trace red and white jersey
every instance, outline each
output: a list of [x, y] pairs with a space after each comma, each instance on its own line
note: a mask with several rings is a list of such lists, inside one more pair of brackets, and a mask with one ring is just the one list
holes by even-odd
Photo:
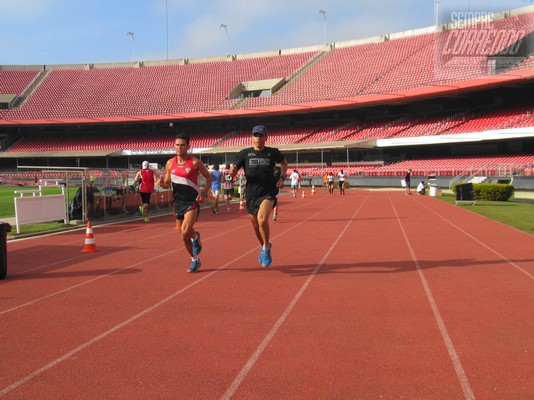
[[180, 164], [174, 156], [170, 171], [170, 175], [175, 203], [176, 202], [195, 202], [199, 193], [198, 182], [198, 170], [194, 167], [192, 158], [190, 155], [184, 164]]

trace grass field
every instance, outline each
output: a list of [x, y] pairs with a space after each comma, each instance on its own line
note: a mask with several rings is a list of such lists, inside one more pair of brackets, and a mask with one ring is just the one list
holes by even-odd
[[[534, 235], [534, 204], [516, 200], [512, 200], [504, 202], [477, 200], [474, 206], [468, 203], [460, 203], [457, 207], [463, 207], [473, 212], [513, 227], [528, 233]], [[455, 196], [451, 194], [441, 196], [437, 198], [452, 204], [455, 204]]]
[[[37, 186], [33, 187], [24, 187], [10, 186], [0, 185], [0, 218], [7, 218], [15, 216], [14, 199], [15, 196], [14, 191], [32, 190], [36, 190], [39, 188]], [[49, 187], [44, 187], [43, 190], [43, 194], [48, 195], [57, 194], [61, 194], [61, 189], [56, 187], [57, 188]], [[73, 198], [79, 188], [69, 188], [69, 199]]]
[[[471, 211], [489, 218], [503, 223], [528, 233], [534, 235], [534, 204], [514, 200], [505, 202], [479, 201], [473, 206], [469, 204], [461, 204], [457, 207], [463, 207]], [[26, 187], [22, 188], [9, 186], [4, 186], [0, 185], [0, 219], [7, 218], [15, 216], [14, 203], [14, 191], [33, 189]], [[21, 231], [21, 234], [33, 233], [43, 231], [63, 228], [66, 225], [59, 223], [52, 223], [48, 224], [32, 224], [24, 225]], [[456, 196], [444, 194], [444, 195], [436, 198], [454, 204]], [[44, 194], [60, 194], [60, 188], [43, 188]], [[78, 188], [69, 188], [69, 198], [72, 199]], [[14, 232], [10, 234], [13, 236]]]

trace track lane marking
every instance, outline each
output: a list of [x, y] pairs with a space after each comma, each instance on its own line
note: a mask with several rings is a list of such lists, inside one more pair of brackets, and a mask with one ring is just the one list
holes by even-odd
[[[468, 237], [506, 262], [514, 268], [521, 272], [534, 281], [534, 275], [530, 273], [509, 259], [481, 241], [466, 231], [445, 218], [434, 210], [430, 208], [424, 204], [419, 203], [424, 207], [436, 215], [450, 225]], [[511, 229], [514, 229], [504, 224], [501, 224]], [[483, 216], [476, 214], [482, 218], [487, 218]], [[519, 232], [524, 233], [524, 232], [515, 229]]]
[[[203, 276], [135, 315], [128, 319], [75, 348], [38, 369], [0, 390], [0, 397], [1, 397], [59, 364], [67, 360], [71, 357], [103, 339], [109, 336], [113, 333], [146, 315], [197, 285], [229, 266], [252, 253], [257, 251], [257, 246], [255, 246], [237, 257], [209, 273]], [[305, 220], [293, 225], [282, 233], [275, 236], [273, 240], [311, 220], [321, 213], [334, 207], [339, 201], [332, 204], [328, 207], [322, 209]], [[222, 233], [203, 240], [208, 241], [222, 235], [226, 235], [229, 231]], [[117, 271], [89, 280], [93, 281], [112, 274], [119, 271]], [[164, 255], [160, 255], [144, 261], [145, 262], [159, 258]], [[140, 262], [131, 266], [123, 268], [123, 270], [144, 263]], [[230, 231], [242, 229], [244, 225], [240, 225]], [[168, 255], [179, 250], [179, 249], [164, 253]], [[72, 288], [80, 286], [86, 283], [84, 283], [73, 286]], [[71, 289], [71, 288], [60, 291], [64, 292]], [[249, 226], [249, 220], [242, 219], [246, 221]], [[52, 295], [46, 296], [51, 298]]]
[[[146, 263], [149, 263], [159, 258], [168, 256], [183, 249], [181, 247], [175, 249], [144, 260], [136, 263], [93, 278], [68, 287], [41, 297], [0, 312], [0, 316], [8, 313], [45, 300], [88, 284], [109, 276], [113, 275]], [[236, 227], [222, 233], [217, 234], [209, 238], [203, 239], [206, 242], [224, 235], [235, 230], [241, 229], [241, 227]], [[130, 244], [144, 241], [146, 239], [141, 239], [128, 243]], [[170, 233], [167, 233], [155, 236], [151, 238], [157, 237], [166, 236]], [[83, 256], [71, 258], [70, 261], [86, 256], [85, 255], [81, 255]], [[48, 266], [63, 262], [61, 261], [48, 265]], [[119, 247], [126, 247], [124, 246], [116, 246]], [[68, 259], [63, 261], [69, 261]]]
[[395, 206], [389, 194], [387, 194], [401, 231], [414, 263], [417, 272], [433, 314], [439, 330], [452, 363], [463, 392], [465, 399], [470, 400], [474, 400], [475, 396], [472, 389], [459, 357], [440, 312], [435, 299], [418, 260]]
[[[322, 258], [310, 275], [299, 289], [297, 293], [259, 345], [234, 380], [220, 399], [227, 400], [233, 396], [256, 363], [265, 349], [274, 337], [306, 290], [318, 272], [339, 242], [351, 224], [369, 196], [367, 196], [362, 202]], [[312, 218], [319, 213], [316, 213]]]

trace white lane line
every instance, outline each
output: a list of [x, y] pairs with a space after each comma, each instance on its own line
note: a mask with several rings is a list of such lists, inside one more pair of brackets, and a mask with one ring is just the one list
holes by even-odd
[[[9, 274], [9, 277], [23, 275], [29, 272], [32, 272], [54, 266], [60, 264], [64, 263], [68, 263], [72, 261], [84, 258], [87, 258], [87, 254], [81, 254], [81, 255], [67, 259], [65, 259], [33, 268]], [[129, 242], [126, 244], [114, 246], [112, 247], [117, 249], [126, 248], [136, 243], [143, 242], [147, 239], [141, 237], [141, 239], [134, 241]], [[137, 230], [139, 229], [131, 229], [125, 230], [120, 232], [121, 235], [128, 232]], [[170, 235], [167, 233], [161, 235], [151, 236], [152, 238]], [[112, 233], [106, 233], [102, 236], [116, 235]], [[73, 243], [73, 241], [71, 242], [63, 243], [63, 245]], [[76, 242], [81, 243], [79, 240]]]
[[[0, 397], [6, 394], [29, 381], [68, 359], [74, 355], [105, 338], [120, 329], [126, 326], [170, 301], [171, 300], [229, 266], [252, 253], [258, 251], [258, 247], [254, 246], [253, 248], [193, 282], [146, 309], [88, 341], [31, 373], [1, 390], [0, 391]], [[317, 215], [326, 210], [336, 206], [337, 202], [325, 208], [303, 221], [290, 227], [286, 232], [292, 230], [310, 220], [314, 219]], [[205, 241], [227, 234], [233, 230], [242, 229], [242, 225], [207, 239]], [[152, 258], [153, 259], [173, 253], [178, 250], [173, 250], [157, 257]], [[109, 275], [109, 274], [101, 276], [103, 277]], [[81, 286], [83, 283], [75, 286]], [[277, 235], [277, 237], [281, 236], [282, 234]], [[131, 268], [131, 266], [123, 269]]]
[[[175, 249], [158, 255], [127, 266], [93, 278], [63, 289], [38, 298], [11, 308], [0, 312], [0, 316], [42, 301], [88, 284], [109, 276], [116, 274], [143, 264], [149, 263], [162, 257], [165, 257], [180, 250], [182, 248], [177, 248]], [[209, 238], [203, 239], [204, 243], [209, 241], [225, 235], [230, 232], [241, 229], [243, 228], [240, 226], [218, 234]], [[127, 243], [129, 245], [146, 240], [144, 238], [139, 240]], [[151, 236], [151, 238], [170, 235], [166, 233], [164, 234], [155, 236]], [[116, 246], [119, 247], [126, 247], [124, 246]], [[77, 258], [73, 258], [72, 260]]]
[[[90, 346], [105, 338], [120, 329], [149, 313], [172, 299], [182, 293], [206, 279], [217, 271], [215, 271], [193, 282], [159, 302], [128, 319], [79, 346], [67, 353], [26, 376], [1, 390], [0, 391], [0, 396], [4, 395], [16, 388], [50, 369]], [[171, 252], [165, 253], [170, 255]]]
[[439, 330], [452, 363], [464, 395], [465, 399], [474, 400], [475, 396], [468, 380], [457, 352], [445, 324], [438, 307], [430, 287], [422, 270], [413, 248], [409, 240], [393, 202], [390, 196], [388, 196], [400, 228], [416, 268], [420, 280], [426, 295]]
[[[439, 217], [453, 227], [458, 230], [471, 239], [497, 256], [509, 264], [514, 268], [521, 272], [534, 281], [534, 275], [530, 273], [509, 259], [481, 241], [472, 235], [450, 221], [446, 219], [441, 215], [434, 210], [425, 205], [421, 203], [423, 206]], [[479, 217], [486, 218], [481, 216]], [[509, 227], [507, 228], [514, 229]], [[518, 232], [525, 233], [520, 231]]]
[[324, 255], [321, 260], [316, 266], [313, 271], [303, 284], [295, 296], [257, 348], [223, 395], [220, 399], [223, 400], [229, 400], [235, 393], [241, 384], [246, 378], [265, 349], [278, 331], [316, 275], [345, 233], [366, 201], [368, 197], [366, 197], [341, 231], [335, 240]]

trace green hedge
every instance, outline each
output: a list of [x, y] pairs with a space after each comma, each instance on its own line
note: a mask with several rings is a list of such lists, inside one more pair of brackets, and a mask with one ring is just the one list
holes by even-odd
[[[503, 201], [508, 201], [512, 196], [514, 192], [514, 187], [510, 184], [495, 184], [479, 183], [481, 184], [473, 183], [473, 195], [475, 200]], [[460, 182], [452, 185], [451, 189], [456, 194], [456, 186], [459, 184], [463, 184]]]

